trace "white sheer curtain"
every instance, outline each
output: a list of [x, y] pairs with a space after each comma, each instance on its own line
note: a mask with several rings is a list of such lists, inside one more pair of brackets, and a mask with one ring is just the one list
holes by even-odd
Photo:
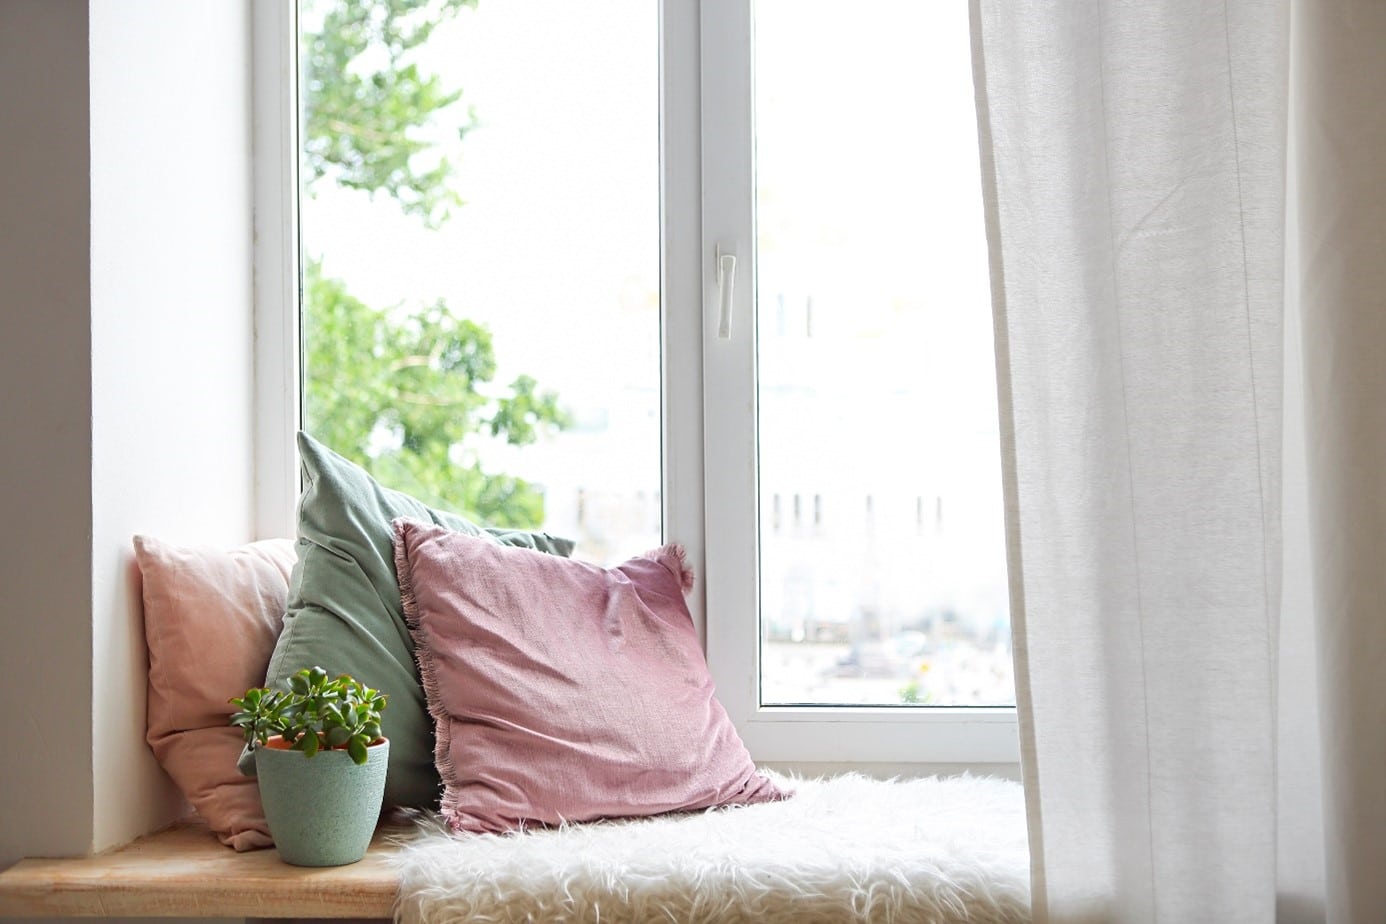
[[1106, 0], [972, 0], [975, 65], [993, 261], [1023, 760], [1030, 814], [1036, 920], [1060, 922], [1386, 922], [1386, 375], [1386, 3], [1370, 0]]

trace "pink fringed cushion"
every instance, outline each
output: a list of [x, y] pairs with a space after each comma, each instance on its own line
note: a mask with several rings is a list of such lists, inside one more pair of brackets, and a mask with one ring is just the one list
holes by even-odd
[[242, 776], [235, 766], [244, 742], [240, 731], [226, 724], [233, 709], [227, 700], [263, 683], [267, 666], [281, 629], [290, 574], [295, 561], [294, 543], [287, 539], [261, 541], [230, 550], [172, 545], [143, 535], [134, 538], [136, 559], [142, 575], [145, 634], [149, 653], [147, 739], [161, 765], [223, 843], [242, 851], [271, 845], [255, 779]]
[[667, 546], [610, 569], [483, 541], [430, 524], [404, 519], [395, 521], [395, 557], [405, 615], [413, 634], [430, 712], [436, 723], [436, 759], [445, 785], [441, 811], [454, 830], [502, 832], [533, 823], [552, 824], [777, 800], [786, 795], [757, 771], [715, 693], [684, 597], [694, 581], [679, 547]]

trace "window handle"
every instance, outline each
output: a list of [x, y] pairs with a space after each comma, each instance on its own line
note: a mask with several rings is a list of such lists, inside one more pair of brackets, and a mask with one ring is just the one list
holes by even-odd
[[733, 296], [735, 281], [736, 259], [734, 254], [722, 253], [719, 245], [717, 252], [717, 270], [719, 318], [717, 335], [719, 339], [729, 340], [731, 336], [731, 325], [733, 305]]

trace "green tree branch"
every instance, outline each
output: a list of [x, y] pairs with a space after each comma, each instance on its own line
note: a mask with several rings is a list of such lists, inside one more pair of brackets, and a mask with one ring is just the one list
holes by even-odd
[[[476, 445], [487, 438], [522, 446], [569, 425], [554, 393], [540, 391], [534, 378], [521, 374], [504, 392], [491, 387], [497, 367], [489, 329], [455, 315], [442, 299], [409, 313], [376, 309], [351, 295], [343, 281], [324, 275], [320, 258], [307, 257], [304, 268], [304, 410], [307, 427], [328, 445], [370, 470], [381, 481], [426, 501], [499, 526], [531, 528], [543, 523], [543, 493], [521, 478], [483, 470]], [[321, 24], [306, 31], [305, 184], [310, 191], [320, 182], [388, 197], [430, 229], [440, 226], [462, 202], [450, 185], [456, 168], [426, 133], [438, 114], [458, 104], [462, 92], [446, 90], [436, 76], [422, 74], [412, 58], [438, 25], [477, 3], [472, 0], [304, 0], [304, 20]], [[470, 110], [456, 128], [459, 139], [477, 123]]]

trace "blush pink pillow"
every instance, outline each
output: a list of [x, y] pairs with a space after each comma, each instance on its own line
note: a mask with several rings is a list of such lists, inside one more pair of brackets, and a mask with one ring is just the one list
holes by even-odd
[[405, 614], [414, 638], [430, 712], [436, 723], [436, 759], [444, 784], [442, 813], [454, 830], [500, 833], [534, 823], [553, 824], [778, 800], [786, 795], [759, 772], [718, 700], [684, 597], [694, 581], [680, 548], [669, 545], [611, 569], [486, 542], [426, 522], [395, 520], [395, 556]]
[[227, 700], [263, 683], [269, 661], [282, 626], [290, 573], [296, 558], [292, 539], [266, 540], [231, 550], [171, 545], [146, 536], [134, 537], [136, 559], [142, 575], [145, 634], [149, 653], [147, 739], [161, 765], [222, 842], [240, 851], [272, 846], [255, 779], [242, 776], [235, 766], [244, 742], [240, 731], [226, 724], [233, 709]]

